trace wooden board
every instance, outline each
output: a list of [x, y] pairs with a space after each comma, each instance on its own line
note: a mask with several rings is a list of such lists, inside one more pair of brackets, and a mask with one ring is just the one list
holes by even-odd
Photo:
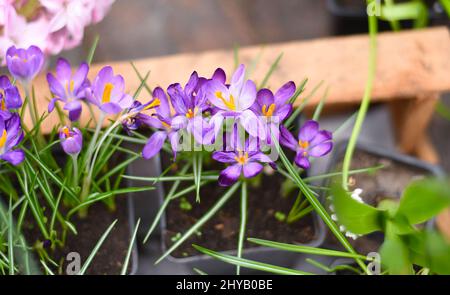
[[[252, 77], [257, 81], [261, 81], [271, 64], [280, 53], [284, 54], [278, 68], [270, 79], [269, 86], [275, 89], [291, 79], [297, 82], [308, 76], [309, 82], [305, 95], [323, 79], [330, 88], [329, 97], [327, 101], [328, 105], [347, 103], [358, 104], [362, 97], [367, 75], [369, 39], [367, 35], [355, 35], [357, 36], [326, 38], [317, 40], [274, 44], [263, 47], [257, 45], [240, 49], [240, 61], [248, 65], [263, 49], [260, 61]], [[416, 97], [418, 93], [439, 93], [450, 90], [450, 40], [447, 28], [441, 27], [414, 31], [406, 31], [399, 33], [383, 33], [378, 36], [377, 70], [373, 94], [373, 101], [386, 101], [394, 99], [408, 99]], [[143, 75], [150, 70], [149, 85], [167, 87], [170, 83], [179, 82], [184, 84], [193, 70], [197, 70], [201, 75], [210, 76], [216, 67], [223, 67], [227, 73], [231, 73], [233, 66], [233, 55], [231, 50], [216, 50], [202, 53], [183, 54], [144, 59], [134, 61], [138, 69]], [[116, 71], [125, 77], [127, 90], [131, 93], [139, 86], [140, 82], [128, 61], [110, 63]], [[45, 112], [50, 94], [43, 74], [36, 81], [35, 85], [40, 113]], [[52, 114], [43, 126], [44, 132], [49, 132], [57, 123], [57, 117]], [[104, 64], [94, 64], [89, 75], [92, 78]], [[314, 105], [318, 102], [322, 93], [317, 93], [310, 102]], [[145, 101], [150, 97], [146, 91], [142, 91], [140, 98]], [[85, 111], [81, 120], [87, 122], [90, 116], [89, 112]]]

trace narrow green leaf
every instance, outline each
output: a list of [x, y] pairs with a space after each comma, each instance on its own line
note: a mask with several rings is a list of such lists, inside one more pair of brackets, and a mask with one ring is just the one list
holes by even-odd
[[219, 253], [194, 244], [193, 247], [200, 252], [224, 262], [243, 267], [262, 271], [276, 274], [285, 275], [307, 275], [312, 274], [305, 272], [301, 271], [282, 267], [268, 264], [260, 262], [250, 260], [236, 257], [230, 255]]
[[135, 228], [133, 232], [127, 252], [127, 254], [122, 268], [121, 275], [125, 275], [128, 269], [129, 262], [135, 242], [137, 233], [140, 223], [140, 218], [139, 218], [136, 223]]
[[248, 238], [247, 240], [251, 242], [259, 245], [283, 250], [293, 252], [325, 256], [341, 257], [348, 258], [359, 258], [365, 260], [367, 259], [366, 256], [362, 255], [339, 251], [320, 248], [307, 246], [290, 244], [277, 242], [266, 240], [254, 238]]
[[117, 222], [117, 219], [113, 221], [113, 222], [107, 229], [96, 244], [94, 248], [91, 252], [90, 254], [83, 265], [78, 274], [80, 275], [84, 275], [89, 266], [100, 248]]

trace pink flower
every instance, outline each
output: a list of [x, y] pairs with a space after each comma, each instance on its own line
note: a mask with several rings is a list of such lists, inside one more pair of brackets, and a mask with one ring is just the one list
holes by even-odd
[[109, 10], [111, 6], [115, 1], [116, 0], [95, 0], [93, 4], [94, 6], [92, 12], [92, 18], [91, 20], [93, 24], [95, 24], [101, 21], [105, 16]]

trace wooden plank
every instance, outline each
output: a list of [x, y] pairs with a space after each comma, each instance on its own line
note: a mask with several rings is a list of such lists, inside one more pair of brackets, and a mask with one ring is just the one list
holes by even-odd
[[[369, 44], [367, 35], [328, 38], [309, 41], [280, 43], [267, 46], [263, 49], [263, 55], [255, 71], [253, 78], [257, 81], [261, 81], [271, 64], [281, 52], [285, 53], [278, 67], [270, 80], [270, 86], [275, 89], [288, 80], [299, 81], [306, 77], [310, 78], [306, 95], [318, 83], [323, 80], [331, 87], [327, 104], [342, 103], [358, 103], [362, 97], [367, 74]], [[373, 93], [374, 101], [385, 101], [394, 98], [404, 98], [413, 97], [418, 93], [437, 93], [450, 90], [450, 76], [448, 72], [450, 65], [450, 40], [447, 28], [441, 27], [415, 31], [406, 31], [399, 33], [381, 33], [378, 38], [378, 47], [377, 70]], [[216, 67], [223, 67], [229, 74], [233, 67], [233, 56], [231, 50], [216, 50], [202, 53], [192, 53], [136, 60], [135, 65], [143, 74], [150, 69], [152, 73], [148, 83], [152, 86], [160, 85], [165, 87], [174, 82], [185, 83], [193, 69], [205, 76], [210, 76]], [[112, 65], [116, 73], [122, 74], [125, 78], [128, 92], [132, 93], [139, 85], [139, 80], [128, 62], [113, 62]], [[46, 110], [49, 93], [44, 74], [36, 79], [35, 86], [41, 114]], [[260, 51], [262, 46], [254, 46], [240, 49], [241, 62], [248, 64]], [[46, 133], [57, 123], [57, 117], [52, 115], [43, 127]], [[90, 76], [91, 79], [104, 64], [92, 65]], [[319, 101], [321, 93], [319, 93], [310, 101], [314, 105]], [[90, 116], [89, 112], [83, 112], [82, 121], [87, 122]], [[140, 99], [147, 100], [149, 95], [143, 90]], [[24, 122], [29, 122], [27, 117]]]
[[438, 93], [419, 93], [417, 96], [409, 99], [397, 100], [391, 102], [392, 118], [394, 123], [398, 146], [401, 151], [405, 153], [416, 154], [422, 159], [435, 164], [438, 160], [437, 154], [434, 150], [426, 134], [426, 130], [434, 112], [436, 104], [439, 98]]

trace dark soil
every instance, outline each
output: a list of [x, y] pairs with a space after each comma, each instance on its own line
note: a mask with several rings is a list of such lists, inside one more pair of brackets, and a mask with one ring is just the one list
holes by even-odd
[[[272, 175], [260, 174], [261, 180], [259, 187], [249, 185], [248, 200], [248, 211], [246, 231], [246, 237], [252, 237], [288, 243], [307, 243], [315, 239], [317, 234], [312, 214], [308, 214], [292, 224], [281, 222], [274, 216], [277, 211], [282, 212], [287, 215], [295, 200], [296, 192], [285, 198], [281, 197], [280, 190], [284, 178], [276, 173]], [[178, 258], [192, 256], [200, 254], [190, 246], [194, 243], [218, 251], [223, 251], [236, 249], [238, 240], [240, 220], [240, 189], [235, 194], [222, 209], [205, 224], [199, 233], [195, 234], [174, 251], [172, 255]], [[179, 200], [170, 203], [166, 211], [167, 227], [164, 237], [166, 248], [175, 242], [171, 240], [179, 233], [184, 233], [204, 215], [227, 190], [214, 182], [201, 188], [201, 203], [195, 203], [195, 193], [190, 194], [185, 198], [192, 204], [192, 209], [188, 211], [180, 209], [180, 204]], [[244, 248], [253, 248], [256, 246], [245, 241]], [[171, 188], [169, 183], [165, 187], [166, 192]], [[163, 163], [167, 163], [167, 159], [162, 158]], [[218, 168], [225, 168], [221, 164]]]
[[[79, 252], [81, 259], [81, 266], [88, 257], [98, 241], [106, 230], [116, 218], [118, 221], [95, 256], [85, 274], [106, 275], [120, 274], [127, 252], [131, 235], [126, 197], [118, 197], [116, 200], [116, 210], [112, 211], [102, 203], [96, 203], [89, 207], [89, 212], [87, 217], [82, 219], [75, 215], [71, 221], [79, 233], [75, 235], [69, 232], [67, 238], [64, 249], [56, 246], [54, 250], [48, 249], [49, 254], [53, 260], [63, 266], [59, 269], [53, 269], [54, 273], [65, 274], [67, 265], [71, 261], [66, 261], [67, 254], [71, 252]], [[23, 225], [25, 237], [30, 244], [33, 241], [42, 241], [43, 238], [32, 222], [30, 222], [31, 218], [27, 218]], [[130, 260], [129, 271], [131, 270], [131, 262]]]
[[[360, 173], [352, 175], [350, 180], [351, 184], [348, 190], [353, 190], [360, 187], [363, 191], [361, 197], [366, 203], [376, 207], [384, 199], [399, 200], [406, 186], [412, 181], [423, 177], [430, 173], [429, 171], [403, 163], [375, 155], [358, 149], [353, 156], [351, 169], [358, 169], [383, 165], [383, 168], [374, 173]], [[365, 254], [378, 251], [379, 248], [384, 239], [384, 234], [380, 232], [376, 232], [354, 240], [348, 239], [358, 253]], [[331, 233], [327, 235], [327, 242], [340, 247], [340, 244]], [[338, 171], [342, 165], [342, 159], [337, 166]]]

